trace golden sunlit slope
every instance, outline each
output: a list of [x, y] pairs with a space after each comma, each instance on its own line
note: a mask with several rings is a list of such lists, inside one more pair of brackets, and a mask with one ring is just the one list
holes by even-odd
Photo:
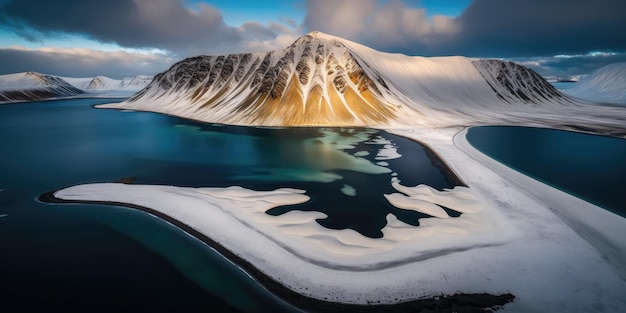
[[[151, 84], [126, 102], [131, 107], [149, 101], [188, 117], [220, 123], [253, 125], [299, 126], [328, 125], [342, 126], [353, 125], [382, 125], [416, 116], [416, 112], [404, 106], [395, 97], [382, 78], [371, 69], [367, 72], [353, 54], [340, 41], [331, 39], [320, 33], [314, 33], [300, 38], [290, 46], [282, 50], [256, 54], [237, 54], [213, 56], [200, 56], [187, 59], [175, 64], [167, 71], [156, 76]], [[162, 111], [155, 105], [150, 108], [144, 107], [139, 109]]]

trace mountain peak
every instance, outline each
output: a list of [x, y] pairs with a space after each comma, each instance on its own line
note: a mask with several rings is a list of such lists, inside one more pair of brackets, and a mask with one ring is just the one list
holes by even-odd
[[305, 46], [311, 44], [316, 45], [329, 43], [337, 47], [345, 47], [343, 42], [344, 40], [338, 37], [327, 34], [318, 31], [314, 31], [309, 33], [298, 38], [290, 47], [301, 46]]
[[335, 40], [339, 38], [319, 31], [313, 31], [304, 36], [310, 36], [314, 38], [330, 40], [335, 39]]

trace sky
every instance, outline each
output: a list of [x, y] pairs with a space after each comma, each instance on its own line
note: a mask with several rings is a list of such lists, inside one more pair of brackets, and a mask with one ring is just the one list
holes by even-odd
[[164, 71], [175, 62], [194, 55], [269, 51], [286, 47], [299, 37], [312, 31], [320, 31], [366, 45], [380, 51], [425, 56], [463, 55], [469, 57], [506, 59], [529, 67], [543, 75], [562, 75], [585, 74], [609, 63], [626, 61], [626, 1], [622, 0], [289, 0], [253, 1], [219, 0], [0, 0], [0, 74], [32, 71], [68, 77], [88, 77], [103, 75], [118, 79], [140, 74], [151, 75]]

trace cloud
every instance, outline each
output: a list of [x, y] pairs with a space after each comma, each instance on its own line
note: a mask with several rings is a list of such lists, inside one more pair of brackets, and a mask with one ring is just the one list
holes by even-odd
[[7, 27], [28, 40], [40, 40], [47, 37], [54, 37], [65, 33], [82, 35], [100, 42], [115, 43], [122, 47], [141, 48], [159, 48], [175, 53], [180, 56], [188, 56], [196, 54], [238, 52], [247, 47], [250, 40], [267, 41], [282, 35], [277, 27], [267, 27], [253, 21], [237, 27], [227, 26], [218, 8], [200, 2], [194, 9], [186, 8], [184, 0], [65, 0], [59, 1], [37, 0], [14, 0], [0, 5], [0, 25]]
[[307, 1], [307, 13], [303, 25], [306, 31], [318, 30], [337, 35], [366, 44], [379, 50], [416, 55], [461, 55], [481, 57], [522, 57], [571, 53], [586, 53], [593, 50], [614, 51], [626, 51], [626, 40], [622, 39], [626, 31], [626, 0], [570, 0], [566, 1], [548, 0], [474, 0], [459, 17], [436, 15], [429, 18], [425, 9], [410, 7], [403, 1], [347, 0], [338, 2], [330, 0]]
[[[539, 56], [547, 56], [538, 68], [547, 71], [572, 71], [584, 68], [575, 61], [587, 61], [591, 64], [600, 64], [603, 59], [596, 56], [563, 60], [550, 57], [559, 54], [585, 55], [590, 51], [626, 52], [626, 41], [622, 38], [626, 32], [626, 1], [620, 0], [523, 0], [473, 0], [458, 18], [433, 14], [419, 7], [420, 1], [382, 0], [309, 0], [304, 3], [306, 15], [302, 23], [284, 18], [267, 25], [252, 21], [236, 26], [226, 25], [220, 11], [211, 5], [200, 3], [189, 8], [184, 0], [0, 0], [0, 26], [33, 41], [55, 38], [69, 34], [80, 35], [105, 43], [114, 43], [122, 47], [139, 48], [156, 48], [169, 52], [172, 58], [179, 59], [193, 55], [267, 51], [287, 46], [304, 33], [317, 30], [349, 39], [382, 51], [428, 56], [443, 55], [463, 55], [473, 57], [494, 57], [525, 60]], [[17, 67], [5, 60], [0, 61], [8, 66]]]
[[529, 57], [513, 58], [511, 60], [528, 67], [536, 71], [542, 75], [566, 75], [587, 74], [598, 68], [612, 63], [621, 62], [626, 62], [626, 53], [619, 53], [595, 52], [579, 55], [561, 55], [546, 57]]
[[586, 53], [593, 50], [613, 51], [626, 51], [626, 41], [624, 37], [626, 30], [626, 0], [570, 0], [566, 1], [548, 0], [474, 0], [458, 19], [461, 30], [455, 38], [439, 48], [451, 50], [451, 52], [476, 55], [526, 56]]
[[39, 49], [11, 48], [0, 49], [0, 68], [3, 73], [30, 71], [69, 76], [86, 76], [105, 75], [118, 78], [140, 74], [153, 74], [164, 70], [175, 61], [194, 55], [265, 51], [284, 47], [296, 40], [299, 35], [298, 30], [290, 20], [265, 25], [252, 21], [236, 27], [226, 25], [219, 9], [200, 2], [192, 9], [185, 7], [185, 0], [61, 0], [57, 1], [39, 0], [0, 0], [0, 26], [31, 41], [40, 41], [45, 44], [47, 38], [62, 38], [68, 35], [77, 35], [105, 43], [113, 43], [124, 48], [157, 48], [166, 54], [133, 53], [129, 52], [107, 52], [85, 49], [43, 48]]
[[91, 77], [97, 75], [103, 75], [113, 78], [131, 77], [140, 74], [152, 75], [165, 70], [176, 61], [162, 54], [136, 53], [120, 51], [116, 52], [106, 52], [80, 48], [67, 49], [63, 48], [46, 48], [32, 49], [20, 47], [0, 48], [0, 74], [14, 73], [34, 70], [42, 73], [70, 77]]
[[427, 16], [425, 9], [409, 7], [399, 0], [384, 1], [368, 0], [347, 0], [341, 1], [323, 0], [307, 1], [307, 14], [303, 23], [304, 29], [308, 31], [318, 30], [353, 40], [384, 50], [394, 50], [394, 47], [402, 46], [407, 44], [416, 45], [421, 48], [435, 45], [440, 41], [459, 32], [460, 28], [455, 19], [441, 15], [436, 15], [431, 18]]

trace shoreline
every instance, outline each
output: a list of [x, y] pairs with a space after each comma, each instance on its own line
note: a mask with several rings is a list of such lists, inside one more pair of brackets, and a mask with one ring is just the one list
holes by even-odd
[[[457, 300], [451, 297], [502, 294], [517, 299], [505, 307], [505, 311], [518, 312], [543, 310], [554, 311], [589, 311], [597, 302], [616, 310], [624, 306], [624, 296], [618, 292], [624, 284], [615, 273], [614, 267], [593, 243], [583, 237], [548, 204], [536, 195], [517, 187], [508, 176], [478, 161], [453, 142], [455, 137], [464, 128], [456, 127], [429, 129], [417, 126], [409, 128], [377, 128], [418, 142], [438, 155], [447, 156], [441, 160], [486, 203], [486, 212], [480, 218], [487, 218], [500, 245], [473, 250], [460, 250], [459, 257], [439, 257], [435, 260], [418, 263], [402, 268], [402, 276], [379, 272], [370, 277], [376, 279], [381, 278], [384, 282], [372, 280], [372, 287], [367, 280], [355, 279], [360, 285], [350, 284], [353, 299], [358, 296], [362, 286], [371, 292], [385, 292], [385, 305], [369, 305], [383, 296], [370, 292], [368, 302], [352, 302], [340, 297], [328, 297], [333, 301], [324, 301], [327, 288], [321, 279], [316, 293], [299, 291], [300, 286], [308, 286], [299, 275], [308, 275], [316, 280], [322, 272], [315, 269], [294, 271], [290, 282], [282, 281], [281, 270], [277, 266], [252, 259], [251, 269], [233, 261], [279, 298], [289, 299], [290, 304], [297, 300], [313, 310], [369, 312], [392, 311], [418, 311], [430, 306], [429, 301], [442, 300], [438, 295], [447, 294], [445, 306]], [[216, 241], [228, 243], [221, 247], [245, 262], [255, 255], [244, 246], [231, 246], [230, 242], [220, 239], [223, 234], [217, 234]], [[330, 271], [333, 287], [342, 286], [354, 277], [339, 271]], [[84, 201], [79, 199], [59, 202], [111, 204], [143, 210], [138, 206], [110, 201]], [[165, 217], [152, 213], [182, 229], [195, 223], [174, 223], [166, 217], [171, 211]], [[268, 277], [276, 286], [270, 288], [253, 270]], [[407, 302], [392, 304], [396, 291], [403, 294], [402, 300]], [[262, 261], [269, 262], [281, 259], [270, 253]], [[146, 210], [156, 211], [161, 205], [144, 204]], [[439, 306], [437, 310], [464, 311], [456, 307], [443, 308]], [[271, 288], [281, 288], [291, 294], [285, 296]], [[124, 197], [109, 197], [98, 200], [114, 199], [124, 201]], [[474, 306], [466, 310], [488, 310]], [[403, 282], [393, 286], [388, 281]], [[559, 290], [559, 294], [551, 294], [550, 290]], [[426, 296], [431, 298], [411, 301]], [[208, 231], [208, 235], [212, 237], [216, 234]], [[334, 279], [340, 276], [345, 280]]]
[[[54, 194], [63, 188], [43, 193], [38, 199], [40, 202], [58, 204], [93, 204], [119, 206], [144, 212], [166, 221], [201, 241], [238, 266], [274, 295], [301, 310], [307, 311], [334, 312], [473, 312], [492, 312], [492, 309], [506, 305], [514, 300], [515, 296], [510, 293], [495, 295], [484, 293], [459, 293], [451, 295], [443, 295], [392, 304], [379, 304], [363, 305], [326, 301], [305, 296], [281, 284], [224, 246], [186, 224], [157, 210], [135, 204], [109, 201], [77, 200], [68, 200], [57, 198]], [[124, 178], [120, 183], [126, 183]]]
[[86, 99], [111, 100], [123, 100], [128, 98], [129, 96], [125, 95], [121, 95], [117, 96], [113, 94], [97, 94], [94, 93], [90, 94], [86, 94], [70, 96], [55, 97], [38, 99], [20, 100], [4, 101], [0, 101], [0, 105], [22, 104], [27, 103], [52, 102], [59, 101], [71, 100]]
[[466, 137], [469, 127], [465, 127], [453, 136], [454, 145], [473, 159], [487, 167], [501, 176], [505, 177], [518, 188], [545, 205], [575, 232], [594, 246], [615, 267], [622, 278], [626, 280], [626, 243], [623, 239], [626, 234], [624, 217], [610, 211], [590, 202], [519, 172], [488, 156], [470, 144]]

